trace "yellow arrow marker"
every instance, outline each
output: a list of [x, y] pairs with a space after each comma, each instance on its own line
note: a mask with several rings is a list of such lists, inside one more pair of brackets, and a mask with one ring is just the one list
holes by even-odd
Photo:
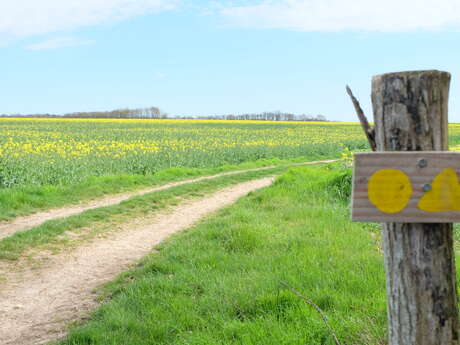
[[412, 194], [412, 187], [408, 176], [402, 171], [394, 169], [385, 169], [375, 172], [370, 178], [368, 184], [368, 197], [372, 204], [381, 211], [388, 214], [397, 213], [403, 210], [407, 206]]
[[460, 186], [456, 172], [453, 169], [449, 168], [444, 170], [435, 177], [432, 184], [432, 189], [424, 194], [418, 204], [418, 208], [424, 211], [431, 212], [460, 211]]

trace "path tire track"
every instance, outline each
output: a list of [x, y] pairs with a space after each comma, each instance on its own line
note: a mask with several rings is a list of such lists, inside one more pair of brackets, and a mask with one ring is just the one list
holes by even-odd
[[121, 230], [113, 234], [108, 238], [98, 238], [83, 244], [74, 250], [51, 256], [44, 266], [37, 268], [26, 268], [20, 272], [11, 272], [6, 274], [6, 283], [0, 284], [0, 345], [30, 345], [43, 344], [65, 336], [66, 326], [69, 322], [82, 319], [97, 305], [94, 289], [111, 280], [150, 253], [157, 244], [172, 234], [188, 228], [198, 221], [224, 207], [230, 205], [250, 192], [270, 185], [274, 178], [267, 177], [230, 186], [200, 199], [185, 201], [164, 211], [148, 216], [141, 222], [137, 220], [123, 224]]
[[[209, 176], [206, 176], [169, 183], [164, 185], [147, 188], [136, 191], [116, 195], [112, 195], [97, 199], [90, 202], [82, 203], [78, 205], [57, 208], [25, 216], [18, 217], [10, 221], [4, 222], [0, 222], [0, 240], [12, 235], [17, 232], [24, 231], [50, 220], [74, 215], [88, 210], [117, 204], [133, 197], [143, 195], [157, 191], [165, 190], [174, 187], [206, 180], [214, 179], [220, 177], [239, 174], [247, 172], [265, 170], [276, 168], [276, 166], [270, 166], [266, 167], [227, 172]], [[290, 166], [312, 165], [317, 164], [333, 162], [337, 160], [325, 160], [319, 161], [296, 163], [289, 165]]]

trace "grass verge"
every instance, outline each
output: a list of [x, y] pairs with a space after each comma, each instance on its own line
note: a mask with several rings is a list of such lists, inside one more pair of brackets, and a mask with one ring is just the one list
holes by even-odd
[[[224, 187], [274, 174], [279, 174], [287, 170], [285, 166], [276, 168], [225, 176], [203, 181], [182, 185], [132, 198], [118, 204], [89, 210], [73, 216], [50, 220], [38, 226], [25, 231], [19, 232], [0, 240], [0, 260], [16, 260], [26, 251], [36, 247], [58, 250], [64, 245], [70, 245], [106, 232], [114, 231], [118, 224], [126, 223], [130, 220], [141, 218], [147, 214], [177, 203], [184, 199], [202, 196]], [[66, 232], [71, 232], [71, 236], [67, 236]]]
[[124, 274], [105, 288], [105, 303], [94, 313], [89, 321], [71, 330], [67, 339], [59, 343], [63, 345], [118, 344], [143, 345], [208, 345], [215, 344], [268, 345], [335, 344], [332, 335], [316, 310], [295, 295], [285, 284], [292, 287], [317, 304], [326, 315], [342, 344], [376, 345], [385, 343], [386, 316], [385, 285], [382, 256], [378, 243], [378, 226], [350, 222], [346, 198], [349, 193], [349, 173], [333, 167], [313, 168], [294, 168], [278, 179], [273, 186], [253, 193], [188, 231], [174, 236], [159, 246], [158, 251], [145, 258], [137, 268]]
[[0, 189], [0, 221], [8, 220], [18, 216], [29, 214], [48, 209], [90, 200], [106, 195], [137, 190], [146, 187], [164, 184], [189, 178], [210, 175], [237, 170], [256, 168], [274, 165], [281, 165], [318, 159], [328, 159], [324, 157], [300, 157], [288, 160], [272, 159], [263, 159], [252, 162], [248, 162], [237, 165], [227, 165], [216, 168], [201, 169], [181, 168], [172, 168], [159, 171], [153, 174], [139, 175], [126, 175], [94, 177], [77, 184], [54, 186], [25, 187], [6, 189]]

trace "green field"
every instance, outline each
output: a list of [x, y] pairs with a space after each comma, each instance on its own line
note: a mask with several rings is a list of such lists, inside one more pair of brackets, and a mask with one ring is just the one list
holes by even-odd
[[352, 149], [364, 149], [367, 145], [359, 127], [355, 124], [308, 123], [284, 123], [245, 121], [152, 120], [24, 119], [0, 119], [0, 188], [9, 188], [35, 185], [60, 185], [77, 183], [92, 177], [123, 174], [136, 175], [149, 175], [167, 168], [211, 168], [263, 159], [291, 159], [297, 157], [317, 158], [339, 156], [344, 147]]
[[[241, 121], [105, 119], [60, 119], [0, 118], [0, 221], [13, 217], [109, 194], [127, 191], [179, 179], [231, 170], [346, 156], [352, 151], [369, 150], [368, 145], [358, 123]], [[460, 145], [460, 125], [450, 124], [450, 146]]]
[[[382, 251], [378, 224], [350, 223], [349, 206], [351, 178], [351, 152], [369, 150], [359, 124], [337, 123], [284, 123], [241, 121], [144, 120], [0, 119], [0, 184], [0, 221], [37, 211], [178, 180], [230, 171], [272, 166], [267, 170], [248, 171], [183, 185], [131, 198], [121, 203], [97, 208], [64, 218], [55, 218], [0, 240], [0, 260], [10, 267], [27, 259], [40, 266], [34, 259], [45, 253], [57, 253], [75, 248], [86, 242], [110, 237], [119, 226], [178, 204], [182, 201], [210, 194], [231, 185], [274, 174], [281, 175], [272, 186], [253, 193], [183, 233], [172, 236], [136, 267], [101, 289], [101, 306], [84, 322], [72, 326], [68, 336], [60, 345], [228, 345], [283, 345], [310, 344], [335, 345], [334, 333], [343, 345], [386, 345], [386, 301]], [[343, 157], [342, 161], [323, 166], [290, 168], [291, 163]], [[450, 146], [458, 151], [460, 143], [460, 125], [450, 125]], [[319, 312], [297, 294], [313, 302], [328, 317], [326, 325]], [[460, 247], [460, 231], [456, 229], [456, 247]]]
[[[275, 174], [279, 174], [287, 170], [287, 167], [282, 166], [269, 169], [219, 177], [194, 183], [190, 183], [166, 189], [131, 198], [118, 204], [93, 209], [68, 217], [49, 220], [40, 225], [21, 232], [16, 233], [0, 240], [0, 260], [14, 260], [22, 258], [25, 252], [31, 253], [32, 249], [36, 250], [52, 248], [58, 250], [73, 245], [77, 245], [83, 240], [91, 239], [98, 235], [112, 232], [114, 224], [120, 224], [142, 217], [178, 203], [184, 200], [199, 197], [216, 191], [222, 188], [239, 183]], [[66, 236], [67, 232], [72, 232], [72, 236]]]
[[184, 233], [175, 236], [159, 247], [159, 252], [148, 256], [139, 267], [123, 275], [105, 289], [107, 303], [93, 314], [90, 321], [72, 330], [69, 337], [61, 345], [111, 344], [143, 345], [148, 344], [191, 344], [195, 345], [228, 344], [287, 344], [335, 344], [331, 333], [316, 310], [295, 295], [288, 285], [317, 304], [325, 314], [342, 344], [376, 345], [385, 343], [386, 321], [385, 282], [378, 227], [349, 222], [348, 204], [350, 171], [337, 165], [323, 168], [296, 168], [279, 178], [273, 186], [253, 194], [201, 224]]
[[367, 145], [358, 124], [288, 122], [179, 120], [93, 119], [27, 119], [1, 118], [0, 126], [0, 220], [6, 220], [21, 215], [99, 197], [108, 194], [122, 192], [175, 180], [233, 170], [337, 157], [352, 150], [366, 149]]
[[[28, 119], [0, 118], [0, 188], [11, 188], [33, 186], [65, 185], [78, 183], [94, 177], [126, 174], [131, 175], [150, 175], [167, 168], [213, 168], [265, 159], [290, 159], [301, 157], [311, 160], [324, 157], [339, 157], [345, 148], [352, 150], [367, 150], [368, 146], [359, 124], [354, 123], [301, 122], [240, 121], [102, 119]], [[450, 127], [450, 145], [460, 145], [460, 126], [453, 123]]]

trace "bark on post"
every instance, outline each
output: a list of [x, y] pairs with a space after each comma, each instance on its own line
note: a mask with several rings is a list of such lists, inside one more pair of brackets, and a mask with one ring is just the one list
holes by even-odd
[[[384, 223], [382, 227], [382, 237], [385, 256], [388, 302], [389, 332], [389, 345], [459, 345], [459, 332], [455, 264], [452, 224], [428, 224]], [[375, 76], [372, 81], [372, 98], [375, 126], [375, 136], [377, 151], [439, 151], [448, 150], [448, 101], [450, 74], [446, 72], [434, 71], [416, 71], [410, 72], [393, 73]]]

